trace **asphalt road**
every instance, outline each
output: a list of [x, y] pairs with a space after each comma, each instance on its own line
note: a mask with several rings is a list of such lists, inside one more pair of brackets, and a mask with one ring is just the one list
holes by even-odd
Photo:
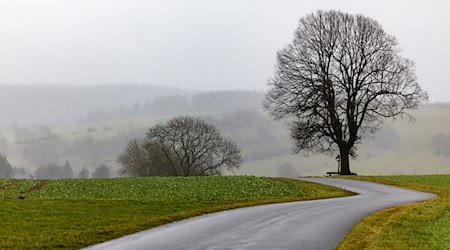
[[435, 197], [435, 195], [385, 185], [366, 182], [331, 178], [307, 178], [302, 180], [325, 184], [342, 188], [360, 194], [355, 196], [322, 200], [296, 202], [266, 205], [220, 212], [193, 218], [169, 224], [93, 246], [87, 249], [171, 249], [281, 249], [333, 249], [339, 242], [359, 220], [376, 211], [401, 204], [425, 200]]

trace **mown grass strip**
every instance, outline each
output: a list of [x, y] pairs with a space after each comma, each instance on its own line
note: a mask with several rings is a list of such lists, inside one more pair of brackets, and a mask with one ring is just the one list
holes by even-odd
[[350, 177], [353, 179], [375, 182], [407, 188], [437, 194], [438, 198], [417, 203], [411, 203], [380, 211], [367, 217], [357, 224], [338, 246], [337, 249], [450, 249], [450, 175], [431, 175], [427, 176], [412, 176], [358, 177]]
[[[200, 177], [178, 178], [162, 177], [140, 178], [125, 178], [93, 180], [50, 180], [44, 185], [39, 181], [22, 180], [19, 185], [11, 186], [10, 189], [0, 190], [0, 194], [4, 192], [0, 207], [0, 218], [2, 222], [0, 229], [0, 248], [27, 249], [63, 248], [76, 249], [91, 245], [174, 221], [213, 212], [242, 207], [272, 203], [337, 197], [350, 195], [350, 193], [340, 189], [316, 184], [281, 178], [261, 178], [246, 176], [226, 176], [222, 177]], [[22, 194], [25, 199], [17, 199]], [[27, 189], [31, 192], [24, 193]]]

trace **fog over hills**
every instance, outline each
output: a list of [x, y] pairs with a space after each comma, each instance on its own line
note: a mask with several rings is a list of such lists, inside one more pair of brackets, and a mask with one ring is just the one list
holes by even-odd
[[175, 87], [154, 86], [133, 84], [127, 84], [123, 85], [81, 86], [47, 85], [48, 86], [36, 85], [0, 85], [0, 125], [7, 126], [16, 123], [20, 125], [52, 124], [57, 123], [74, 122], [94, 110], [109, 110], [132, 106], [137, 102], [141, 104], [152, 101], [158, 97], [170, 95], [181, 95], [189, 97], [198, 91], [182, 89]]
[[132, 138], [144, 138], [149, 127], [181, 114], [201, 117], [216, 126], [240, 146], [244, 163], [235, 174], [275, 176], [322, 175], [327, 171], [336, 170], [336, 156], [314, 156], [309, 158], [292, 154], [293, 143], [284, 122], [274, 121], [262, 108], [262, 102], [277, 64], [277, 52], [291, 44], [300, 19], [319, 10], [334, 10], [352, 15], [359, 14], [375, 20], [398, 44], [398, 54], [415, 62], [414, 71], [420, 85], [429, 95], [429, 101], [411, 113], [417, 118], [415, 123], [387, 121], [373, 140], [366, 137], [359, 147], [359, 157], [350, 163], [357, 174], [385, 174], [450, 173], [450, 105], [444, 103], [449, 101], [450, 35], [448, 31], [450, 0], [425, 1], [421, 0], [374, 1], [336, 0], [305, 1], [241, 0], [234, 1], [206, 0], [191, 1], [179, 0], [128, 1], [120, 0], [42, 0], [0, 1], [0, 146], [0, 155], [6, 156], [13, 167], [23, 168], [27, 173], [33, 173], [40, 167], [71, 165], [76, 174], [83, 169], [91, 171], [104, 164], [115, 173], [119, 167], [116, 159]]
[[[308, 157], [293, 154], [293, 144], [284, 122], [273, 121], [262, 109], [261, 104], [265, 93], [253, 90], [202, 91], [186, 90], [173, 87], [154, 87], [142, 85], [118, 85], [116, 86], [78, 87], [72, 86], [0, 86], [0, 121], [3, 125], [0, 129], [0, 153], [8, 158], [12, 166], [22, 168], [29, 173], [33, 173], [40, 167], [62, 166], [69, 161], [76, 175], [83, 169], [94, 171], [98, 166], [106, 165], [115, 176], [120, 166], [116, 162], [117, 156], [122, 153], [128, 141], [134, 138], [144, 138], [148, 128], [171, 117], [182, 114], [199, 116], [220, 129], [222, 133], [236, 142], [240, 148], [244, 161], [241, 168], [233, 174], [276, 176], [321, 175], [336, 168], [334, 157], [321, 155]], [[449, 120], [450, 104], [426, 104], [411, 113], [418, 119], [412, 123], [402, 120], [395, 122], [386, 119], [385, 124], [373, 139], [365, 138], [358, 151], [358, 158], [350, 163], [358, 174], [392, 174], [449, 173], [450, 139]]]
[[450, 88], [447, 73], [450, 63], [448, 59], [450, 52], [450, 33], [448, 32], [450, 1], [446, 0], [424, 1], [420, 0], [374, 1], [340, 0], [301, 1], [245, 0], [230, 1], [214, 0], [197, 0], [193, 1], [177, 0], [128, 1], [120, 0], [67, 0], [63, 1], [47, 0], [5, 0], [0, 2], [0, 84], [84, 84], [93, 85], [113, 83], [145, 83], [208, 90], [239, 89], [264, 89], [268, 77], [272, 76], [276, 53], [292, 40], [294, 31], [300, 18], [318, 10], [336, 10], [353, 14], [362, 14], [378, 21], [389, 35], [397, 37], [404, 57], [411, 59], [417, 64], [417, 76], [432, 101], [447, 101]]

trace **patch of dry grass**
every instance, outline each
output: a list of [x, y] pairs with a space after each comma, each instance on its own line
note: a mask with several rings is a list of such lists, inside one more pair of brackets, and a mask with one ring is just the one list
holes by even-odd
[[380, 211], [367, 217], [357, 224], [338, 246], [337, 249], [450, 249], [450, 175], [436, 175], [432, 176], [400, 176], [378, 177], [352, 177], [350, 178], [398, 186], [425, 192], [438, 194], [437, 198], [417, 203], [411, 203]]

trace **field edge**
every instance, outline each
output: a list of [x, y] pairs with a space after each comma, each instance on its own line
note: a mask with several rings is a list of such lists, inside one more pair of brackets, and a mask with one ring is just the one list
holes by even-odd
[[[351, 179], [378, 183], [406, 188], [423, 192], [434, 193], [437, 197], [429, 200], [405, 204], [386, 209], [373, 213], [357, 223], [335, 248], [339, 250], [344, 249], [449, 249], [450, 245], [450, 241], [443, 245], [441, 241], [444, 240], [435, 237], [428, 230], [431, 224], [450, 216], [450, 188], [429, 185], [421, 183], [408, 182], [383, 178], [383, 176], [358, 176], [356, 177], [344, 177]], [[426, 174], [421, 176], [426, 178]]]

